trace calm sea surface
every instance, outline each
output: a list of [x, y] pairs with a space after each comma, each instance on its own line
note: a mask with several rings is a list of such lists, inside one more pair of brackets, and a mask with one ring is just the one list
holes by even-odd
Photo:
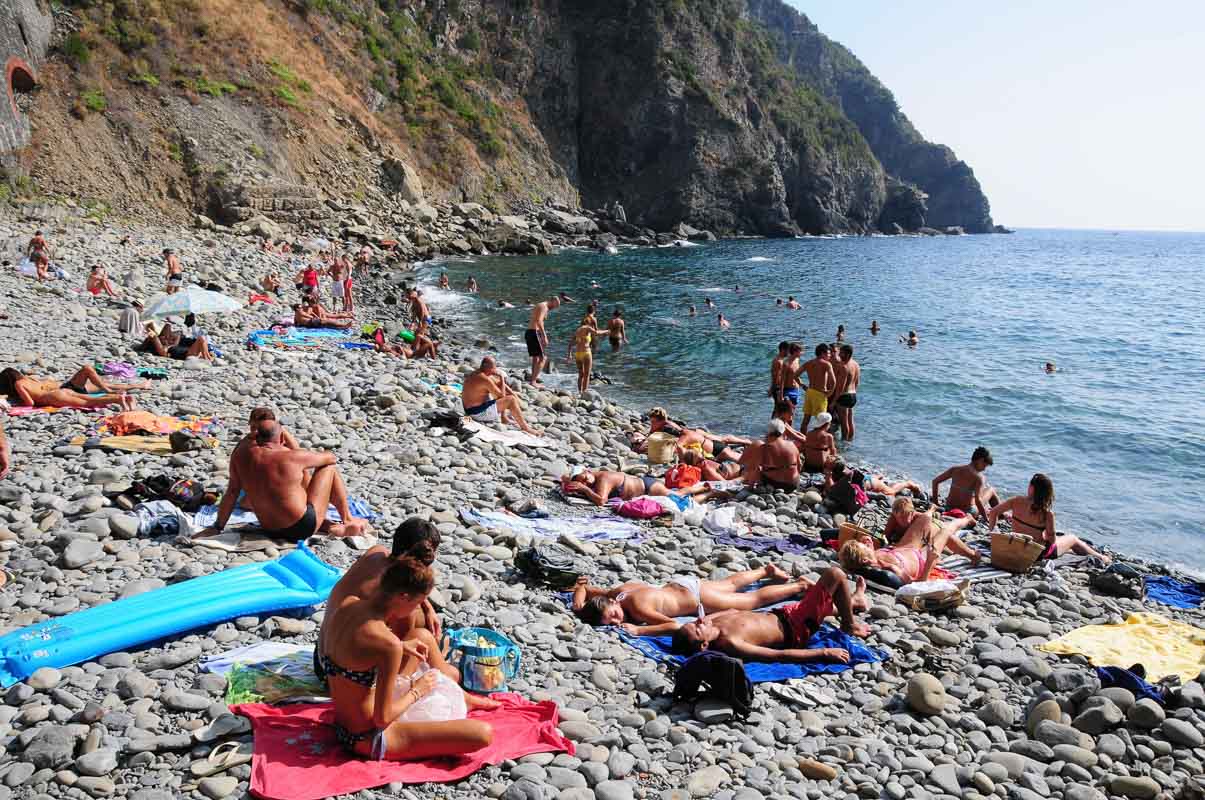
[[[1032, 230], [1011, 235], [926, 238], [826, 238], [732, 241], [696, 246], [621, 250], [618, 256], [571, 250], [551, 257], [484, 258], [425, 265], [423, 281], [433, 286], [441, 269], [459, 286], [474, 275], [482, 288], [476, 297], [427, 289], [433, 304], [445, 315], [463, 318], [491, 332], [512, 371], [523, 365], [528, 300], [564, 290], [580, 301], [599, 300], [602, 323], [617, 304], [624, 308], [632, 344], [616, 355], [604, 343], [594, 366], [615, 381], [599, 390], [638, 409], [665, 404], [675, 415], [718, 431], [759, 434], [769, 413], [768, 366], [780, 339], [800, 340], [808, 354], [819, 341], [832, 341], [841, 323], [863, 369], [856, 440], [848, 456], [928, 483], [939, 470], [967, 461], [974, 446], [988, 445], [995, 457], [988, 479], [1004, 493], [1023, 493], [1032, 472], [1045, 471], [1054, 480], [1059, 529], [1081, 533], [1130, 553], [1205, 570], [1205, 234]], [[583, 314], [580, 304], [553, 311], [548, 328], [559, 372], [550, 383], [572, 387], [571, 367], [564, 360], [570, 333]], [[723, 333], [703, 304], [709, 297], [733, 324]], [[804, 305], [800, 312], [775, 308], [775, 298], [791, 294]], [[897, 338], [912, 328], [920, 334], [920, 346], [910, 350]], [[520, 306], [510, 311], [492, 308], [500, 298]], [[872, 318], [883, 328], [877, 337], [868, 333]], [[1044, 373], [1045, 361], [1057, 363], [1057, 374]], [[686, 307], [693, 302], [701, 314], [689, 319]]]

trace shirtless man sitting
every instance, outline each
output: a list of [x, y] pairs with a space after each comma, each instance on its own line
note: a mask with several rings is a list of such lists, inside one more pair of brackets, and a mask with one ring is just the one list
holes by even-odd
[[294, 325], [298, 327], [347, 329], [354, 325], [354, 318], [349, 315], [329, 312], [324, 309], [316, 297], [311, 296], [306, 303], [294, 305]]
[[940, 503], [939, 492], [941, 484], [948, 480], [950, 484], [949, 494], [946, 499], [946, 508], [953, 510], [959, 510], [969, 514], [974, 514], [972, 506], [976, 508], [983, 519], [987, 519], [988, 509], [999, 504], [1000, 500], [996, 490], [986, 483], [984, 471], [994, 463], [988, 448], [980, 446], [973, 451], [971, 460], [968, 464], [951, 467], [934, 478], [932, 484], [932, 499], [935, 504]]
[[[583, 621], [591, 625], [618, 625], [631, 635], [652, 635], [675, 631], [680, 627], [674, 618], [695, 615], [701, 619], [708, 613], [730, 609], [751, 610], [778, 603], [799, 595], [812, 585], [805, 579], [791, 581], [789, 574], [772, 563], [761, 569], [743, 571], [718, 581], [701, 580], [693, 575], [677, 575], [658, 588], [642, 582], [630, 582], [608, 589], [591, 586], [585, 576], [580, 577], [574, 590], [573, 609]], [[741, 589], [763, 580], [776, 582], [745, 593]]]
[[[420, 517], [410, 517], [395, 530], [391, 550], [382, 545], [374, 546], [357, 559], [333, 587], [327, 600], [327, 608], [336, 609], [350, 596], [367, 597], [375, 590], [383, 574], [398, 559], [409, 556], [430, 567], [442, 540], [439, 531], [432, 523]], [[400, 621], [392, 629], [402, 639], [407, 631], [420, 628], [429, 631], [437, 642], [441, 637], [441, 625], [438, 615], [428, 599], [424, 598], [422, 604], [408, 617]], [[323, 639], [326, 630], [325, 618], [315, 647], [314, 670], [319, 679], [325, 682], [325, 676], [318, 654], [324, 652]], [[460, 678], [458, 670], [445, 663], [439, 668], [459, 683]]]
[[481, 422], [506, 422], [509, 416], [510, 422], [525, 432], [539, 437], [541, 432], [529, 426], [522, 415], [520, 403], [517, 396], [507, 386], [504, 375], [498, 370], [495, 359], [487, 355], [482, 360], [478, 369], [466, 375], [462, 383], [461, 398], [465, 414], [475, 420]]
[[[227, 491], [223, 494], [215, 524], [200, 533], [200, 537], [215, 535], [222, 532], [233, 511], [240, 492], [244, 491], [262, 526], [269, 536], [292, 541], [302, 541], [321, 532], [333, 537], [356, 536], [369, 530], [368, 522], [351, 516], [345, 484], [335, 465], [336, 458], [333, 453], [291, 449], [284, 445], [282, 426], [276, 420], [261, 420], [253, 427], [254, 439], [245, 447], [235, 449], [231, 456]], [[333, 503], [342, 522], [333, 523], [326, 519], [326, 510]]]
[[771, 419], [767, 426], [766, 435], [764, 442], [756, 442], [746, 447], [740, 461], [743, 468], [742, 476], [746, 486], [753, 488], [763, 484], [772, 488], [791, 492], [798, 488], [800, 474], [799, 469], [800, 455], [797, 446], [785, 437], [786, 424], [780, 419]]
[[870, 634], [870, 627], [854, 618], [854, 611], [868, 608], [864, 582], [859, 578], [856, 590], [851, 593], [845, 572], [836, 567], [828, 567], [798, 602], [767, 611], [727, 610], [707, 615], [695, 622], [685, 624], [674, 633], [671, 649], [674, 654], [689, 655], [704, 649], [713, 649], [738, 658], [762, 661], [803, 663], [817, 661], [849, 663], [849, 652], [842, 648], [812, 649], [805, 647], [827, 616], [838, 614], [843, 632], [862, 637]]

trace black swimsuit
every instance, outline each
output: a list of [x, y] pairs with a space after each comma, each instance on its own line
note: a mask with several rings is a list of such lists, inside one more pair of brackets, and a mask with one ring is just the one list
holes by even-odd
[[[333, 675], [371, 689], [376, 683], [377, 671], [375, 667], [368, 670], [351, 670], [341, 667], [328, 656], [320, 652], [316, 646], [314, 659], [315, 673], [326, 683]], [[373, 727], [357, 733], [352, 732], [336, 721], [333, 725], [337, 741], [347, 750], [354, 753], [356, 745], [360, 742], [376, 738], [383, 732]], [[374, 753], [382, 748], [382, 742], [374, 742]]]
[[300, 520], [287, 528], [275, 530], [265, 529], [266, 533], [271, 537], [291, 541], [303, 541], [316, 533], [318, 527], [316, 513], [312, 504], [307, 504], [306, 510]]

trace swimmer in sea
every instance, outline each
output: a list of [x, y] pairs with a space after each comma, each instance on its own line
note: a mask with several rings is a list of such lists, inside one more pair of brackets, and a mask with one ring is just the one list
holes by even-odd
[[728, 320], [724, 318], [724, 314], [720, 313], [716, 316], [718, 316], [718, 325], [721, 330], [728, 330], [731, 326]]
[[793, 296], [789, 296], [786, 306], [792, 310], [798, 310], [802, 307], [796, 300]]
[[710, 297], [706, 297], [704, 302], [705, 306], [709, 309], [716, 307]]
[[626, 323], [623, 318], [622, 308], [616, 307], [614, 311], [613, 316], [608, 323], [609, 339], [613, 351], [618, 351], [622, 345], [628, 343], [626, 332]]
[[688, 317], [696, 317], [697, 315], [696, 307], [693, 304], [688, 306]]
[[1056, 365], [1052, 362], [1046, 362], [1044, 369], [1047, 374], [1054, 374], [1056, 371]]
[[845, 337], [845, 329], [843, 324], [839, 324], [837, 329], [836, 336], [836, 342], [840, 343], [844, 341]]
[[872, 320], [872, 323], [870, 329], [871, 334], [877, 336], [880, 330], [877, 320]]
[[504, 300], [499, 299], [497, 303], [497, 308], [502, 309], [512, 309], [516, 307], [514, 305]]
[[438, 284], [439, 288], [447, 290], [450, 289], [450, 285], [449, 278], [446, 272], [441, 273]]
[[899, 338], [900, 343], [905, 343], [910, 347], [916, 347], [919, 342], [919, 338], [915, 330], [911, 330], [906, 338], [902, 334]]
[[776, 298], [776, 306], [778, 307], [782, 307], [783, 305], [783, 300], [780, 298]]

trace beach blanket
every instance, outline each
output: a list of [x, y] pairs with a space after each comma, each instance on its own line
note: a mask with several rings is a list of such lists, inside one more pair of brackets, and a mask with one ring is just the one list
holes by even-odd
[[199, 433], [211, 432], [217, 425], [212, 417], [177, 417], [156, 415], [146, 411], [134, 410], [105, 416], [96, 427], [95, 432], [99, 435], [122, 436], [133, 434], [170, 434], [177, 431], [187, 430]]
[[[260, 527], [258, 518], [253, 511], [236, 507], [227, 522], [227, 528], [236, 527], [249, 527], [256, 528]], [[364, 519], [374, 523], [380, 517], [363, 498], [352, 497], [347, 500], [353, 517]], [[196, 513], [193, 520], [194, 524], [199, 530], [209, 527], [216, 521], [218, 514], [218, 505], [207, 505], [200, 508]], [[333, 522], [340, 522], [340, 517], [334, 505], [329, 505], [326, 514], [326, 520]]]
[[243, 553], [267, 550], [273, 548], [277, 550], [288, 550], [296, 546], [297, 542], [275, 539], [264, 533], [253, 528], [229, 528], [216, 535], [195, 538], [191, 533], [177, 538], [176, 542], [181, 545], [196, 546], [233, 553]]
[[1195, 680], [1205, 666], [1205, 629], [1174, 621], [1153, 613], [1133, 613], [1122, 624], [1082, 626], [1037, 647], [1041, 650], [1058, 655], [1084, 655], [1096, 667], [1113, 666], [1127, 668], [1135, 664], [1144, 664], [1148, 678], [1156, 682], [1169, 675], [1178, 675], [1182, 681]]
[[959, 555], [948, 555], [939, 560], [938, 566], [950, 574], [955, 581], [965, 579], [973, 583], [996, 580], [1009, 577], [1014, 574], [994, 567], [990, 564], [990, 554], [986, 553], [977, 566], [972, 566], [970, 559]]
[[[866, 646], [860, 639], [853, 637], [826, 623], [808, 642], [804, 647], [809, 649], [828, 648], [842, 648], [850, 652], [850, 663], [811, 662], [807, 663], [745, 661], [746, 673], [751, 683], [780, 682], [815, 674], [843, 672], [861, 663], [878, 662], [887, 658], [885, 653]], [[633, 636], [619, 629], [620, 639], [654, 661], [679, 666], [686, 660], [686, 656], [674, 655], [670, 651], [672, 637], [668, 635], [648, 636]], [[692, 618], [680, 618], [679, 622], [690, 622]]]
[[498, 430], [483, 425], [469, 418], [465, 418], [462, 424], [462, 429], [473, 433], [474, 437], [483, 442], [498, 442], [510, 446], [523, 446], [533, 448], [549, 448], [554, 445], [554, 441], [546, 437], [539, 437], [517, 430], [506, 429]]
[[260, 347], [268, 347], [288, 349], [307, 348], [316, 348], [343, 342], [356, 341], [358, 337], [355, 331], [329, 328], [303, 328], [289, 327], [281, 330], [257, 330], [248, 335], [247, 342]]
[[1187, 609], [1200, 608], [1205, 595], [1201, 584], [1193, 582], [1179, 580], [1168, 576], [1148, 576], [1145, 580], [1147, 599], [1162, 603], [1176, 608]]
[[572, 536], [583, 541], [615, 541], [624, 540], [638, 542], [644, 538], [646, 531], [633, 523], [611, 517], [580, 518], [574, 517], [551, 517], [539, 519], [530, 519], [498, 511], [482, 511], [465, 506], [459, 512], [462, 520], [469, 525], [479, 525], [488, 529], [508, 531], [514, 533], [524, 533], [540, 539], [555, 539], [563, 534]]
[[[171, 455], [173, 451], [171, 446], [170, 437], [166, 435], [125, 435], [100, 437], [96, 445], [102, 449], [126, 452], [138, 452], [159, 455]], [[219, 443], [216, 438], [202, 436], [200, 440], [211, 449], [216, 449]], [[88, 441], [87, 437], [80, 436], [72, 438], [69, 443], [76, 446], [84, 446]]]
[[485, 766], [544, 752], [576, 752], [573, 743], [557, 731], [558, 713], [556, 705], [548, 701], [533, 704], [514, 694], [503, 693], [491, 695], [504, 705], [495, 711], [472, 711], [468, 718], [489, 723], [493, 729], [493, 744], [468, 755], [406, 762], [375, 761], [351, 755], [336, 741], [333, 728], [334, 714], [333, 704], [310, 704], [279, 707], [260, 704], [235, 705], [231, 710], [251, 720], [254, 732], [254, 749], [250, 790], [255, 796], [271, 800], [318, 800], [393, 783], [411, 784], [429, 782], [446, 783], [463, 779]]

